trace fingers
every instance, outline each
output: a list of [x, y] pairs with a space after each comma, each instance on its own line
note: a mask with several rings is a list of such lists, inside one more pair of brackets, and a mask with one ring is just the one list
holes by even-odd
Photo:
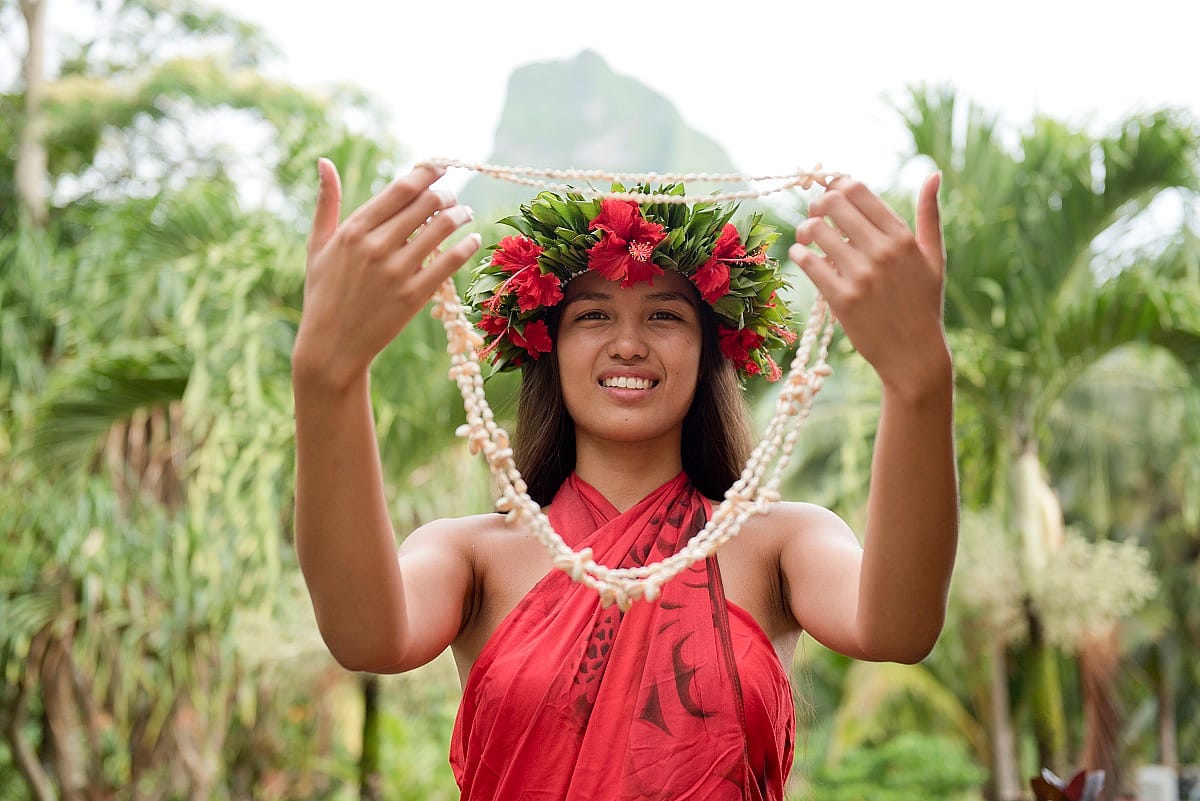
[[457, 205], [436, 214], [426, 223], [424, 227], [404, 248], [404, 258], [416, 258], [419, 264], [437, 247], [458, 228], [472, 219], [473, 212], [470, 207]]
[[425, 297], [432, 295], [441, 284], [458, 269], [462, 267], [471, 256], [479, 250], [482, 241], [479, 233], [472, 233], [452, 247], [441, 253], [429, 264], [416, 275], [414, 280], [416, 292]]
[[842, 278], [830, 260], [802, 244], [798, 243], [792, 245], [788, 251], [789, 258], [805, 272], [821, 294], [828, 298], [835, 298], [840, 295], [841, 291]]
[[366, 232], [372, 230], [407, 207], [433, 183], [444, 175], [446, 169], [432, 167], [428, 165], [420, 165], [407, 175], [391, 183], [382, 191], [360, 207], [350, 218]]
[[809, 206], [810, 219], [830, 218], [841, 232], [845, 233], [854, 246], [862, 248], [873, 249], [884, 236], [878, 227], [857, 207], [845, 192], [831, 191], [822, 195]]
[[847, 242], [843, 237], [840, 231], [829, 225], [823, 217], [811, 217], [797, 227], [796, 239], [799, 244], [817, 244], [825, 255], [842, 265], [848, 265], [857, 258], [855, 248], [857, 243], [853, 241]]
[[823, 205], [832, 203], [831, 195], [841, 195], [846, 199], [868, 220], [884, 234], [893, 236], [907, 234], [909, 230], [907, 223], [893, 209], [868, 187], [861, 182], [840, 175], [831, 182], [825, 195], [813, 202], [813, 208], [820, 209]]
[[[424, 191], [405, 208], [382, 223], [368, 235], [373, 240], [378, 252], [388, 253], [399, 249], [407, 243], [412, 234], [433, 216], [453, 206], [456, 202], [455, 194], [447, 190], [437, 190], [429, 189]], [[467, 209], [467, 220], [472, 217], [469, 207], [462, 207]]]
[[321, 158], [317, 164], [319, 183], [316, 206], [312, 226], [308, 240], [308, 252], [310, 257], [323, 248], [336, 230], [340, 216], [341, 196], [340, 178], [336, 167], [329, 159]]
[[919, 248], [930, 263], [944, 269], [946, 261], [943, 233], [940, 217], [940, 208], [938, 199], [942, 176], [940, 171], [927, 179], [921, 189], [918, 199], [916, 214], [916, 237]]

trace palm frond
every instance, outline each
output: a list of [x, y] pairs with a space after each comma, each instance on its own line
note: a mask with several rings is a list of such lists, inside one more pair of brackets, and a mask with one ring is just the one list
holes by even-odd
[[901, 720], [896, 713], [901, 707], [920, 712], [923, 730], [948, 734], [968, 742], [976, 752], [987, 759], [987, 738], [983, 729], [954, 694], [923, 666], [888, 663], [857, 662], [852, 664], [846, 676], [843, 697], [836, 716], [828, 756], [829, 762], [835, 762], [849, 749], [879, 740], [909, 728], [915, 722]]
[[171, 340], [161, 339], [118, 344], [60, 369], [40, 402], [30, 452], [41, 463], [54, 467], [67, 468], [85, 463], [113, 423], [128, 418], [134, 411], [181, 399], [187, 387], [191, 363], [190, 355], [181, 345]]

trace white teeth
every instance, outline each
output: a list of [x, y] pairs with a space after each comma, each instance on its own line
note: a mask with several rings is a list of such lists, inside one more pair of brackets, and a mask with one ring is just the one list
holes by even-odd
[[643, 390], [651, 388], [655, 383], [653, 380], [624, 376], [605, 378], [601, 383], [603, 387], [618, 388], [626, 388]]

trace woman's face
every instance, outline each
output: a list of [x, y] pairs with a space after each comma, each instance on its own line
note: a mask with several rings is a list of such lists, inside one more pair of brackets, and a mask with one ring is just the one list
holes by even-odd
[[629, 289], [590, 271], [572, 280], [566, 289], [555, 343], [563, 398], [579, 437], [593, 437], [607, 441], [642, 442], [665, 437], [677, 440], [695, 392], [701, 351], [701, 328], [694, 290], [686, 279], [669, 269], [650, 285], [640, 283]]

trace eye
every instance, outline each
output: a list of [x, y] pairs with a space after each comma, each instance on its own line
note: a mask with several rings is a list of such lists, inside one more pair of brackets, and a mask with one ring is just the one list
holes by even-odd
[[606, 316], [604, 312], [597, 310], [589, 310], [579, 314], [574, 318], [577, 320], [602, 320], [606, 318]]
[[650, 319], [655, 320], [681, 320], [684, 318], [681, 315], [673, 311], [665, 309], [655, 310], [650, 316]]

